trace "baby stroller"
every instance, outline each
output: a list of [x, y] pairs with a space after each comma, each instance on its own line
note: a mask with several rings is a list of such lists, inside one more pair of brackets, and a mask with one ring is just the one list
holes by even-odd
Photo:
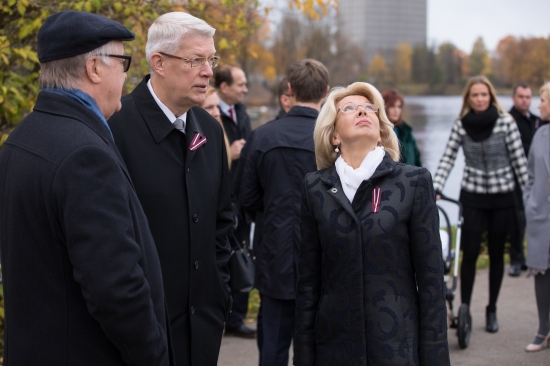
[[[443, 219], [441, 221], [440, 235], [442, 244], [442, 253], [444, 265], [445, 283], [451, 282], [451, 287], [446, 286], [446, 299], [449, 304], [449, 317], [451, 321], [450, 327], [457, 330], [458, 341], [461, 349], [467, 348], [469, 344], [471, 331], [472, 320], [470, 315], [466, 306], [461, 305], [455, 318], [453, 308], [453, 302], [457, 285], [461, 236], [461, 228], [463, 220], [462, 215], [462, 207], [459, 201], [441, 195], [440, 200], [452, 203], [458, 205], [458, 221], [456, 227], [456, 245], [454, 251], [452, 248], [452, 233], [451, 224], [448, 216], [442, 207], [438, 205], [439, 210]], [[453, 259], [454, 261], [454, 269], [453, 266]]]

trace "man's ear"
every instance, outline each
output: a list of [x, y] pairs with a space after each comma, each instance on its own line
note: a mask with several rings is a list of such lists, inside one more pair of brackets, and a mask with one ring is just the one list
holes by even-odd
[[165, 61], [163, 57], [158, 53], [153, 53], [151, 56], [150, 60], [151, 62], [151, 66], [155, 73], [159, 75], [164, 76]]
[[291, 97], [295, 97], [295, 95], [293, 91], [293, 89], [290, 83], [288, 81], [287, 85], [288, 83], [288, 93]]
[[93, 56], [86, 61], [86, 74], [91, 83], [95, 84], [99, 84], [101, 82], [102, 72], [102, 68], [104, 65], [102, 64], [97, 56]]
[[219, 87], [219, 92], [220, 92], [225, 95], [227, 91], [227, 90], [229, 87], [229, 86], [226, 81], [222, 82], [221, 83]]

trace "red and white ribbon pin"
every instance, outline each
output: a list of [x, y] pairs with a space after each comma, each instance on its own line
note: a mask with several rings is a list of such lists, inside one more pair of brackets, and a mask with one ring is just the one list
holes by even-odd
[[377, 213], [379, 212], [381, 201], [381, 191], [379, 187], [377, 185], [372, 192], [372, 201], [371, 205], [372, 209], [372, 212]]
[[189, 150], [194, 151], [207, 142], [207, 141], [206, 137], [198, 133], [196, 133], [189, 147]]

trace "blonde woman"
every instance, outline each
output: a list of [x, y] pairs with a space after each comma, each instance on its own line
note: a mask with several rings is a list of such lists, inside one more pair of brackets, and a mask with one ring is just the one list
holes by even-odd
[[516, 208], [514, 174], [523, 190], [527, 178], [525, 157], [520, 136], [515, 122], [511, 116], [503, 110], [497, 100], [493, 86], [485, 76], [477, 76], [469, 79], [464, 89], [462, 110], [459, 118], [454, 123], [447, 146], [434, 178], [434, 187], [437, 193], [442, 192], [446, 179], [454, 164], [459, 147], [463, 148], [465, 159], [465, 165], [460, 194], [460, 201], [463, 207], [464, 224], [462, 228], [461, 247], [463, 254], [461, 269], [461, 299], [469, 318], [469, 309], [476, 271], [476, 263], [480, 250], [483, 232], [487, 232], [490, 265], [489, 274], [489, 302], [486, 308], [486, 331], [493, 333], [499, 330], [496, 314], [496, 304], [504, 273], [504, 247], [507, 235], [515, 235], [519, 227]]
[[219, 107], [219, 98], [216, 92], [215, 88], [209, 85], [206, 92], [204, 101], [199, 105], [204, 109], [217, 120], [220, 124], [224, 133], [224, 137], [227, 155], [229, 168], [231, 168], [231, 163], [232, 161], [230, 153], [230, 146], [221, 118]]
[[318, 171], [307, 175], [302, 188], [301, 230], [302, 239], [298, 263], [299, 272], [296, 299], [295, 365], [445, 365], [449, 364], [446, 312], [438, 212], [430, 174], [426, 169], [398, 163], [399, 157], [398, 140], [386, 115], [382, 97], [376, 88], [366, 83], [354, 83], [345, 88], [333, 88], [317, 120], [314, 133], [315, 151]]

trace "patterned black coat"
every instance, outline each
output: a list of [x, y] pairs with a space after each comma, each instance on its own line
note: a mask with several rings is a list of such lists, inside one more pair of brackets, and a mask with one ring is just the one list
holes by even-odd
[[[307, 174], [302, 188], [301, 243], [296, 303], [295, 365], [445, 365], [450, 364], [447, 339], [447, 323], [439, 229], [439, 217], [430, 173], [426, 169], [395, 163], [387, 154], [371, 178], [361, 184], [351, 205], [345, 195], [335, 167]], [[378, 186], [381, 191], [381, 203], [379, 213], [374, 213], [371, 206], [373, 189]]]

